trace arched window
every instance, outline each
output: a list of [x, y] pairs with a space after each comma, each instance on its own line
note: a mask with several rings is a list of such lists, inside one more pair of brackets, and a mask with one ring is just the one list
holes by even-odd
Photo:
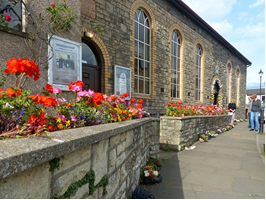
[[196, 101], [200, 101], [201, 99], [200, 100], [201, 89], [202, 69], [202, 50], [199, 44], [196, 47], [196, 72], [195, 83], [196, 81], [195, 88], [195, 99]]
[[228, 63], [227, 68], [227, 104], [230, 103], [231, 99], [231, 72], [232, 68], [230, 63]]
[[151, 43], [150, 22], [149, 18], [145, 12], [141, 9], [137, 9], [135, 13], [135, 17], [134, 21], [135, 25], [135, 44], [134, 57], [135, 55], [134, 62], [134, 92], [140, 94], [150, 94], [151, 78], [151, 74], [150, 43]]
[[237, 69], [236, 74], [236, 105], [239, 105], [240, 95], [240, 71], [241, 70]]
[[181, 49], [181, 39], [177, 31], [173, 31], [172, 37], [172, 41], [171, 60], [171, 97], [174, 98], [180, 98], [180, 78], [181, 58], [180, 60], [181, 54], [180, 55]]

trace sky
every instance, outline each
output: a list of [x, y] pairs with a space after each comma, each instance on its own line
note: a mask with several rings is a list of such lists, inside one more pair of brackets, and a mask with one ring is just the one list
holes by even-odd
[[247, 68], [247, 89], [258, 89], [260, 86], [260, 80], [258, 72], [262, 69], [263, 73], [261, 86], [265, 89], [265, 76], [266, 72], [265, 67], [265, 0], [182, 0], [186, 4], [206, 22], [220, 34], [225, 39], [250, 61], [253, 62], [251, 66]]

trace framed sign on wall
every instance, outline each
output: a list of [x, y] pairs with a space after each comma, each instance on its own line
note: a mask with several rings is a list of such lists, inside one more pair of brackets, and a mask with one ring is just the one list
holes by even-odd
[[131, 97], [131, 69], [129, 68], [124, 67], [117, 65], [115, 65], [114, 70], [114, 94], [118, 95], [119, 96], [123, 95], [124, 93], [128, 93], [129, 95], [130, 96], [125, 99], [130, 99]]
[[48, 51], [50, 59], [49, 62], [48, 77], [48, 81], [53, 87], [57, 87], [64, 91], [68, 91], [68, 86], [71, 82], [75, 82], [78, 80], [82, 80], [82, 74], [81, 51], [81, 43], [79, 43], [63, 38], [57, 36], [53, 36]]

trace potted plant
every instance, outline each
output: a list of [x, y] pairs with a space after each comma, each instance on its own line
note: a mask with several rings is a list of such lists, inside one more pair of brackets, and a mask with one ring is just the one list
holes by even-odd
[[192, 146], [192, 144], [193, 143], [189, 142], [185, 144], [185, 150], [192, 150], [196, 148], [196, 146]]
[[160, 171], [162, 166], [164, 166], [160, 159], [158, 158], [154, 158], [150, 157], [147, 163], [148, 166], [152, 166], [153, 168], [154, 169]]
[[140, 186], [139, 186], [133, 191], [132, 192], [132, 197], [130, 198], [135, 199], [155, 199], [155, 197], [153, 195], [149, 194], [149, 193], [144, 187]]
[[160, 183], [162, 181], [162, 177], [160, 176], [159, 171], [155, 170], [154, 167], [150, 166], [148, 166], [144, 167], [141, 171], [141, 179], [143, 180], [143, 184], [146, 185], [151, 185], [156, 183]]

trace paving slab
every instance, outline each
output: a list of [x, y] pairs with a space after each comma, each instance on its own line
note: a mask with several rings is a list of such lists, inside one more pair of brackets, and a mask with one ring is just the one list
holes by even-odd
[[248, 122], [241, 122], [236, 125], [234, 129], [221, 134], [205, 143], [195, 143], [196, 148], [192, 151], [170, 152], [161, 151], [160, 157], [167, 159], [163, 162], [165, 166], [161, 169], [161, 174], [163, 178], [162, 182], [156, 185], [146, 186], [155, 197], [161, 199], [245, 199], [265, 199], [265, 167], [263, 159], [266, 160], [261, 155], [261, 149], [265, 141], [258, 140], [266, 137], [258, 137], [255, 131], [251, 133], [247, 127]]

